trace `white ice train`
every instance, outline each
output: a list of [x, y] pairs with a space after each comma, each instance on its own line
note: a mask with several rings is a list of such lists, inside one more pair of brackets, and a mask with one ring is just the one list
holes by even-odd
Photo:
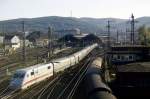
[[86, 47], [80, 51], [77, 52], [73, 54], [66, 57], [53, 60], [49, 63], [45, 63], [39, 64], [29, 67], [22, 69], [16, 70], [16, 71], [13, 76], [10, 83], [10, 88], [15, 89], [24, 89], [30, 86], [43, 80], [52, 76], [53, 76], [54, 71], [55, 72], [59, 72], [64, 70], [78, 63], [86, 56], [96, 47], [97, 47], [97, 44], [92, 44], [94, 45], [91, 45], [87, 47]]

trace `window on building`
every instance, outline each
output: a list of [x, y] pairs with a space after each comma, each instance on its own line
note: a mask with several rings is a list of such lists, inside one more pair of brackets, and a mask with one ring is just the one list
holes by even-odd
[[117, 60], [117, 55], [113, 55], [113, 59], [116, 60]]
[[118, 55], [117, 58], [118, 59], [122, 58]]
[[121, 60], [125, 60], [125, 57], [123, 56], [121, 56]]

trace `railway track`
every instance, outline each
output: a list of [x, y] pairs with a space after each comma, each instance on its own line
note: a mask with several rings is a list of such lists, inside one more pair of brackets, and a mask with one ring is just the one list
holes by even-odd
[[20, 99], [28, 99], [26, 98], [31, 99], [43, 99], [43, 97], [48, 97], [46, 96], [50, 93], [52, 93], [56, 86], [61, 84], [62, 86], [61, 81], [64, 80], [65, 76], [64, 75], [68, 76], [66, 75], [70, 74], [70, 72], [63, 72], [60, 76], [56, 77], [58, 78], [54, 80], [49, 83], [48, 83], [44, 86], [43, 86], [41, 90], [35, 92], [37, 93], [31, 96], [30, 97], [30, 93], [29, 96], [25, 96], [22, 98]]
[[[30, 89], [23, 91], [19, 93], [17, 93], [11, 96], [9, 99], [43, 99], [43, 97], [44, 97], [48, 94], [49, 94], [50, 89], [51, 91], [52, 92], [55, 87], [61, 83], [60, 81], [64, 79], [64, 75], [66, 75], [70, 74], [70, 72], [68, 73], [64, 72], [60, 74], [58, 74], [58, 75], [55, 79], [51, 80], [47, 80], [47, 82], [42, 83], [44, 82], [42, 82], [36, 85], [33, 85]], [[32, 93], [32, 97], [31, 95]]]
[[58, 77], [54, 78], [52, 81], [52, 78], [50, 78], [46, 80], [36, 84], [25, 90], [19, 92], [12, 95], [9, 99], [28, 99], [32, 96], [30, 95], [34, 96], [37, 92], [39, 90], [41, 90], [41, 86], [43, 86], [44, 89], [45, 87], [47, 84], [47, 83], [51, 83], [55, 81], [57, 78]]
[[[51, 58], [56, 58], [65, 56], [70, 54], [73, 53], [79, 49], [77, 48], [78, 49], [74, 49], [68, 48], [70, 49], [63, 50], [59, 52], [58, 53], [51, 56]], [[0, 71], [6, 70], [7, 68], [11, 68], [10, 69], [18, 65], [18, 64], [22, 64], [21, 63], [20, 61], [16, 61], [6, 64], [2, 65], [4, 66], [0, 66]], [[43, 52], [44, 55], [46, 52]], [[1, 60], [0, 62], [2, 62]]]
[[[67, 96], [70, 96], [68, 97], [72, 96], [72, 94], [73, 94], [80, 83], [80, 82], [84, 76], [85, 73], [88, 67], [87, 66], [92, 60], [94, 57], [90, 58], [85, 59], [87, 60], [81, 61], [83, 62], [77, 65], [79, 66], [73, 66], [77, 68], [72, 68], [72, 70], [68, 71], [65, 73], [64, 74], [56, 83], [46, 88], [42, 91], [40, 93], [42, 94], [36, 94], [38, 95], [31, 98], [29, 99], [66, 99]], [[92, 55], [92, 56], [96, 56], [94, 55], [96, 54]], [[71, 95], [70, 92], [72, 93]]]
[[[14, 63], [13, 63], [0, 67], [0, 76], [1, 78], [7, 76], [7, 71], [8, 69], [9, 73], [11, 73], [15, 72], [16, 69], [22, 68], [25, 66], [21, 65], [21, 62], [16, 62]], [[70, 54], [73, 53], [79, 49], [69, 49], [69, 52], [68, 50], [64, 50], [64, 52], [60, 52], [50, 57], [53, 59], [54, 58], [62, 57]], [[28, 62], [28, 64], [31, 64], [36, 63], [37, 60], [33, 60], [32, 62]], [[26, 65], [29, 66], [31, 65]]]
[[[34, 85], [29, 88], [30, 89], [19, 91], [13, 91], [9, 92], [8, 89], [4, 95], [2, 95], [2, 97], [4, 99], [8, 99], [6, 98], [13, 99], [45, 99], [50, 99], [48, 98], [54, 99], [58, 98], [62, 99], [62, 97], [72, 97], [74, 93], [80, 82], [84, 76], [84, 74], [86, 71], [87, 66], [90, 62], [90, 60], [94, 58], [96, 54], [95, 52], [95, 54], [90, 56], [91, 58], [84, 59], [81, 63], [76, 65], [77, 66], [72, 66], [72, 68], [71, 68], [65, 72], [61, 73], [63, 75], [61, 76], [57, 76], [59, 77], [55, 80], [50, 79], [46, 81], [41, 81], [43, 82]], [[73, 51], [69, 53], [68, 53], [68, 50], [67, 53], [63, 53], [64, 57], [67, 54], [74, 53]], [[62, 92], [63, 92], [60, 97], [59, 94]], [[70, 90], [69, 92], [67, 91]], [[58, 56], [59, 58], [59, 55]], [[79, 71], [81, 72], [78, 72]]]
[[1, 84], [1, 83], [5, 82], [4, 81], [9, 79], [11, 77], [2, 77], [0, 80], [0, 86]]
[[[80, 75], [83, 73], [86, 66], [89, 62], [89, 59], [80, 70], [76, 73], [75, 74], [73, 78], [67, 83], [68, 84], [64, 86], [60, 92], [59, 90], [60, 94], [58, 96], [54, 93], [49, 93], [47, 97], [45, 98], [48, 99], [66, 99], [66, 98], [68, 95], [73, 89], [73, 87], [76, 81], [78, 81], [79, 74]], [[55, 92], [54, 90], [53, 92]], [[71, 91], [71, 89], [72, 89], [72, 90]]]
[[13, 89], [9, 89], [9, 84], [0, 94], [0, 99], [7, 99], [13, 95], [11, 94], [14, 94], [17, 90], [18, 92], [18, 89], [12, 90]]
[[[9, 79], [8, 77], [7, 81], [4, 82], [6, 84], [7, 82], [7, 85], [5, 86], [0, 87], [1, 89], [0, 88], [0, 93], [2, 93], [1, 98], [6, 99], [8, 98], [13, 99], [21, 99], [19, 98], [27, 99], [25, 98], [24, 97], [29, 97], [27, 98], [32, 97], [28, 95], [33, 94], [34, 95], [37, 91], [38, 88], [40, 91], [42, 84], [40, 85], [34, 86], [33, 85], [31, 89], [30, 87], [30, 89], [26, 91], [27, 90], [18, 92], [14, 91], [11, 91], [11, 92], [8, 90], [7, 89], [9, 85], [8, 86]], [[70, 54], [75, 52], [76, 50], [77, 52], [77, 49], [73, 50], [74, 49], [69, 50], [71, 51], [61, 52], [61, 54], [55, 54], [57, 55], [53, 57], [60, 57], [61, 56], [62, 57]], [[10, 69], [12, 69], [11, 72], [15, 71], [17, 69], [22, 67], [17, 66], [19, 67], [15, 66], [14, 68], [14, 64], [18, 64], [16, 63], [12, 64], [10, 64], [12, 68]], [[2, 69], [0, 69], [0, 71], [3, 71], [0, 73], [6, 73], [5, 67], [2, 67]], [[47, 85], [49, 84], [46, 83], [42, 86]], [[6, 75], [2, 76], [4, 77], [5, 80], [6, 76], [5, 78]], [[1, 82], [3, 82], [3, 79], [0, 81]], [[22, 95], [23, 97], [19, 97]], [[2, 83], [1, 85], [3, 85]], [[38, 87], [39, 86], [41, 87]]]
[[[95, 54], [91, 55], [91, 56], [82, 67], [75, 75], [67, 85], [61, 92], [57, 98], [58, 99], [72, 99], [73, 96], [76, 90], [84, 77], [87, 70], [88, 70], [89, 66], [93, 60], [94, 60], [97, 55]], [[47, 97], [47, 99], [51, 99], [53, 97], [48, 96], [50, 97]]]
[[14, 90], [10, 90], [9, 87], [9, 86], [8, 84], [7, 88], [4, 89], [0, 94], [0, 99], [27, 99], [32, 96], [31, 95], [32, 93], [33, 97], [37, 92], [39, 90], [41, 90], [41, 86], [43, 86], [43, 88], [42, 89], [46, 87], [48, 82], [50, 84], [54, 82], [59, 78], [57, 77], [55, 77], [52, 81], [52, 77], [50, 78], [49, 78], [32, 86], [27, 89], [23, 90], [17, 90], [19, 89]]
[[2, 79], [1, 78], [0, 85], [0, 96], [4, 94], [2, 93], [5, 93], [8, 88], [9, 84], [9, 78], [11, 77], [7, 77]]
[[46, 85], [34, 95], [29, 99], [33, 99], [37, 98], [37, 99], [43, 95], [44, 92], [45, 94], [45, 92], [48, 88], [52, 88], [55, 84], [55, 83], [59, 82], [60, 79], [59, 76], [52, 81]]
[[49, 94], [50, 89], [52, 91], [55, 87], [58, 83], [59, 84], [63, 77], [61, 76], [63, 75], [59, 76], [57, 80], [55, 82], [51, 83], [49, 83], [46, 87], [42, 89], [39, 95], [35, 95], [37, 96], [30, 98], [33, 99], [42, 99], [40, 98], [45, 97], [45, 95]]

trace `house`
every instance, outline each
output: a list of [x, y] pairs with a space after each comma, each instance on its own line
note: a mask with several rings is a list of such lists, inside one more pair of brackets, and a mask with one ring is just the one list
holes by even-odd
[[74, 29], [70, 29], [58, 30], [54, 32], [56, 33], [65, 35], [70, 34], [74, 34], [72, 35], [76, 34], [80, 34], [80, 29], [76, 28], [72, 28]]
[[44, 38], [46, 39], [42, 38], [36, 39], [36, 43], [35, 41], [37, 47], [43, 47], [48, 45], [48, 39]]
[[20, 48], [21, 44], [19, 43], [21, 43], [19, 37], [15, 35], [6, 35], [4, 39], [5, 47], [5, 49], [10, 49], [11, 48], [15, 50], [15, 49]]
[[4, 40], [4, 36], [0, 36], [0, 44], [3, 44]]
[[113, 65], [114, 64], [120, 65], [134, 62], [141, 61], [149, 61], [150, 57], [150, 47], [139, 45], [129, 45], [123, 46], [117, 45], [119, 46], [111, 46], [110, 51], [108, 53], [109, 56], [111, 61], [112, 61]]
[[[26, 39], [25, 42], [25, 47], [33, 47], [33, 42], [30, 42], [30, 41]], [[21, 48], [23, 45], [23, 40], [20, 40]]]

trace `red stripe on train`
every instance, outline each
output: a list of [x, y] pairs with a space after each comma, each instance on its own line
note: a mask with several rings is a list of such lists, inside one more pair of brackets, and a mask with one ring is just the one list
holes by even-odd
[[40, 78], [42, 78], [50, 73], [46, 73], [48, 74], [45, 74], [39, 77], [37, 77], [24, 83], [23, 86], [29, 83], [31, 83], [31, 82]]

